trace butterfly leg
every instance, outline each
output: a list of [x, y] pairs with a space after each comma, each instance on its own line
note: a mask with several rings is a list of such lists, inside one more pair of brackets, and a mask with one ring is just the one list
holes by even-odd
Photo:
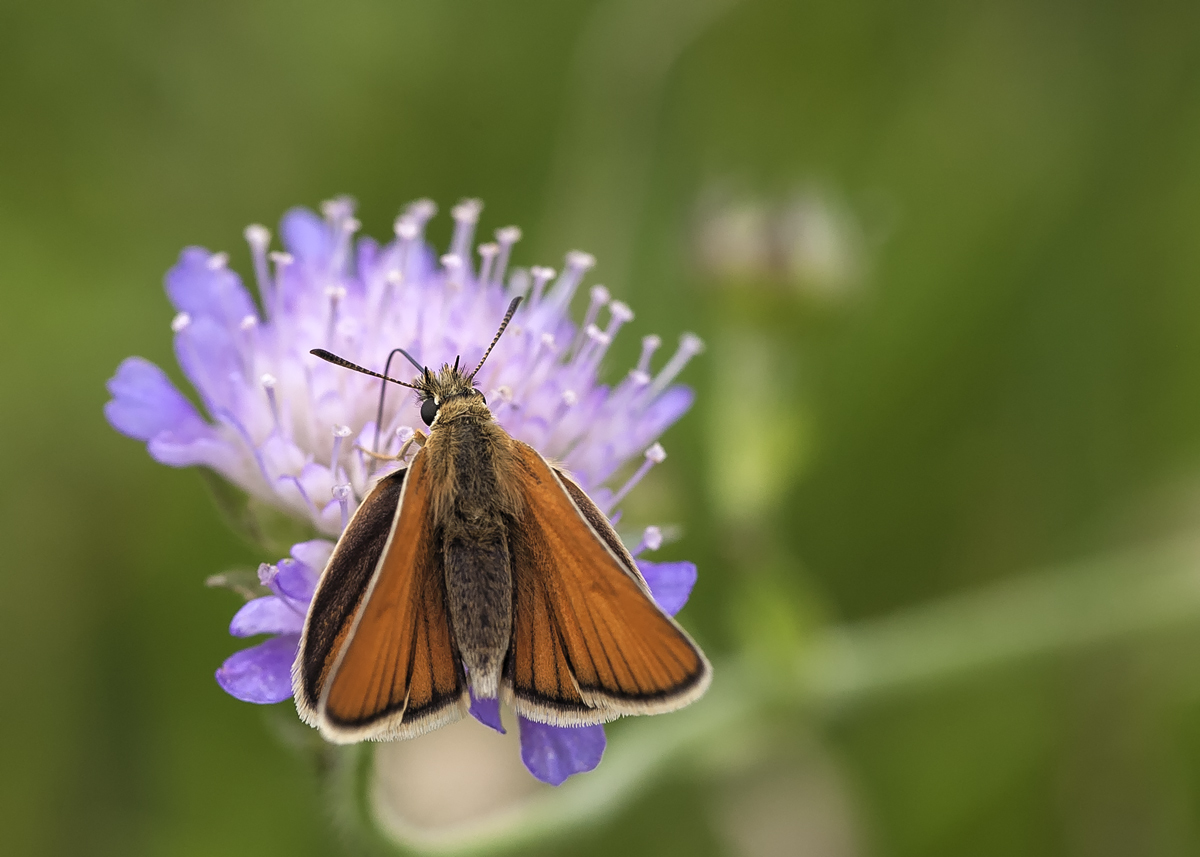
[[399, 452], [394, 456], [386, 455], [375, 452], [357, 444], [355, 448], [369, 457], [377, 461], [392, 462], [398, 462], [403, 461], [408, 450], [414, 442], [419, 446], [423, 446], [428, 437], [422, 432], [417, 429], [412, 437], [403, 444]]

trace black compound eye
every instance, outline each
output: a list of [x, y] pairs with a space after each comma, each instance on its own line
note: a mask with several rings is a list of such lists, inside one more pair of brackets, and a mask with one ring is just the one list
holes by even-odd
[[439, 407], [435, 400], [431, 398], [422, 402], [420, 414], [423, 421], [427, 426], [431, 426], [432, 423], [437, 414]]

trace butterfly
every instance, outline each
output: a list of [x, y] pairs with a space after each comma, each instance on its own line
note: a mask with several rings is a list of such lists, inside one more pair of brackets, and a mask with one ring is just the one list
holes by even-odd
[[464, 717], [472, 699], [499, 699], [528, 720], [562, 726], [596, 725], [624, 715], [665, 713], [687, 705], [705, 693], [712, 667], [688, 634], [656, 604], [633, 559], [602, 512], [563, 468], [509, 435], [495, 420], [474, 380], [521, 303], [514, 298], [493, 341], [470, 375], [447, 363], [434, 373], [397, 348], [420, 372], [411, 383], [369, 370], [320, 349], [311, 352], [324, 360], [416, 390], [428, 434], [414, 433], [419, 448], [406, 467], [381, 477], [348, 522], [319, 581], [307, 615], [291, 678], [300, 717], [335, 743], [410, 738]]

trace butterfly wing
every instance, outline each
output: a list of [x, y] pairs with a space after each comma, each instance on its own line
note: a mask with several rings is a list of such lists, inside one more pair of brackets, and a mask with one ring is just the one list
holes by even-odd
[[522, 518], [509, 530], [514, 596], [513, 630], [505, 682], [515, 710], [531, 720], [562, 725], [580, 725], [604, 722], [625, 714], [655, 714], [678, 709], [697, 699], [708, 686], [712, 671], [704, 655], [679, 625], [656, 605], [633, 560], [602, 513], [569, 477], [552, 467], [529, 445], [513, 442], [525, 507]]
[[304, 721], [319, 726], [325, 738], [339, 743], [412, 737], [462, 717], [467, 705], [466, 682], [448, 616], [441, 552], [430, 522], [430, 483], [424, 451], [419, 451], [406, 471], [384, 477], [360, 507], [338, 543], [319, 584], [305, 626], [293, 678], [298, 708]]

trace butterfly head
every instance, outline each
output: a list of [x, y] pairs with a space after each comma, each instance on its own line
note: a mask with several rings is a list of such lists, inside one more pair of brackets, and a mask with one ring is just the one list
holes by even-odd
[[427, 426], [432, 426], [435, 419], [441, 415], [443, 420], [459, 413], [470, 412], [482, 417], [479, 410], [489, 414], [483, 393], [475, 386], [473, 375], [468, 375], [460, 370], [457, 357], [454, 365], [444, 364], [436, 373], [426, 368], [416, 379], [413, 384], [421, 401], [420, 416]]

